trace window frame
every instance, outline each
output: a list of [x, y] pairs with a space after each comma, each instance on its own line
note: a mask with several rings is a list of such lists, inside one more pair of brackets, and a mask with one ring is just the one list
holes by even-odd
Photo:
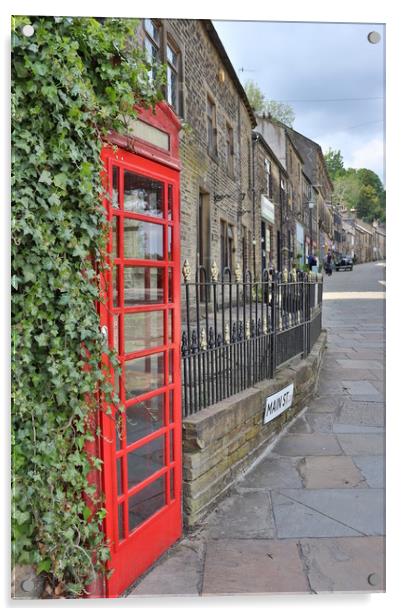
[[[176, 103], [174, 106], [168, 99], [168, 82], [163, 89], [164, 99], [179, 117], [183, 119], [184, 115], [183, 87], [184, 79], [182, 46], [171, 33], [169, 26], [165, 20], [161, 20], [150, 18], [142, 18], [142, 27], [144, 39], [144, 49], [147, 53], [146, 44], [147, 40], [153, 47], [157, 49], [157, 60], [162, 64], [166, 64], [166, 77], [168, 81], [168, 70], [170, 69], [176, 76]], [[152, 22], [153, 26], [158, 29], [159, 39], [159, 44], [146, 27], [148, 21]], [[168, 45], [177, 57], [176, 67], [168, 58]]]
[[229, 175], [234, 176], [234, 132], [233, 128], [229, 122], [226, 122], [225, 146], [226, 154], [226, 165], [227, 171]]
[[[163, 61], [162, 53], [163, 45], [163, 28], [162, 24], [158, 20], [151, 18], [144, 18], [142, 23], [144, 35], [144, 50], [146, 54], [148, 54], [148, 50], [146, 46], [147, 41], [156, 51], [155, 57], [161, 64]], [[148, 21], [152, 23], [153, 27], [157, 30], [158, 34], [159, 41], [158, 42], [150, 32], [146, 25]], [[153, 76], [153, 72], [151, 68], [150, 72]], [[154, 61], [154, 57], [152, 57], [152, 61]]]
[[[207, 123], [207, 149], [209, 155], [215, 158], [217, 157], [217, 126], [216, 105], [214, 100], [211, 95], [207, 93], [206, 111]], [[211, 117], [209, 114], [209, 107], [211, 107]]]

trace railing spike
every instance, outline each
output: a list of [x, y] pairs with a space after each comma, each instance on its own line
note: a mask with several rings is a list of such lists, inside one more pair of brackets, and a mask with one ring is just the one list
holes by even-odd
[[224, 333], [224, 340], [225, 344], [230, 344], [230, 333], [229, 324], [227, 323], [225, 324]]
[[236, 283], [240, 283], [242, 278], [242, 273], [239, 262], [237, 263], [234, 274], [235, 274], [235, 277]]
[[249, 320], [246, 320], [245, 329], [245, 338], [248, 339], [250, 338], [250, 324]]
[[202, 328], [201, 331], [200, 338], [200, 342], [199, 347], [200, 345], [200, 350], [206, 350], [208, 347], [206, 332], [205, 328]]
[[218, 281], [219, 271], [216, 262], [214, 261], [211, 267], [211, 278], [212, 282], [216, 282]]
[[189, 280], [191, 276], [191, 268], [189, 263], [187, 259], [184, 262], [182, 270], [182, 274], [185, 282], [187, 283]]

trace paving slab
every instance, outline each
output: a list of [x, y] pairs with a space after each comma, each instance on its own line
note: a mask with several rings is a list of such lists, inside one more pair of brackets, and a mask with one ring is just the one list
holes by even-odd
[[[384, 535], [384, 513], [385, 503], [383, 490], [377, 489], [372, 489], [350, 488], [352, 489], [317, 489], [281, 490], [277, 495], [274, 491], [271, 496], [274, 508], [274, 513], [279, 537], [306, 537], [360, 535]], [[313, 523], [306, 523], [306, 516], [304, 512], [304, 526], [297, 518], [296, 507], [300, 515], [306, 510], [311, 511], [311, 517], [317, 519], [317, 531]], [[332, 531], [325, 535], [325, 520]], [[331, 523], [338, 526], [334, 529], [331, 528]], [[278, 508], [278, 501], [282, 503]]]
[[138, 584], [125, 597], [140, 596], [181, 595], [199, 595], [203, 562], [203, 548], [200, 543], [187, 540], [175, 546], [165, 554], [165, 556]]
[[247, 492], [232, 495], [225, 499], [206, 520], [206, 536], [213, 539], [232, 538], [273, 538], [276, 534], [269, 494], [259, 491]]
[[367, 380], [345, 380], [341, 382], [343, 387], [347, 389], [351, 396], [358, 395], [363, 395], [367, 394], [372, 395], [378, 395], [379, 391]]
[[357, 368], [359, 369], [353, 369], [336, 366], [328, 366], [328, 368], [322, 368], [320, 375], [320, 379], [329, 380], [341, 381], [345, 380], [349, 381], [360, 380], [373, 380], [373, 376], [369, 370], [365, 369]]
[[368, 393], [364, 394], [353, 394], [350, 396], [352, 401], [359, 401], [374, 402], [383, 403], [384, 401], [384, 394], [379, 393], [375, 394], [371, 394]]
[[384, 381], [385, 381], [386, 377], [385, 365], [384, 364], [384, 368], [380, 370], [381, 369], [370, 369], [369, 374], [370, 372], [370, 381], [372, 376], [375, 380]]
[[272, 492], [271, 496], [273, 506], [278, 538], [322, 537], [357, 536], [361, 534], [359, 531], [344, 524], [320, 511], [316, 508], [306, 505], [300, 501], [299, 493], [309, 492], [305, 489], [296, 491], [290, 498], [285, 491]]
[[385, 434], [385, 428], [381, 427], [377, 427], [360, 425], [346, 424], [338, 423], [334, 423], [333, 426], [333, 430], [332, 430], [334, 434]]
[[330, 396], [343, 395], [348, 392], [347, 387], [343, 386], [341, 381], [329, 379], [325, 380], [321, 377], [319, 381], [319, 384], [317, 388], [317, 394], [320, 396]]
[[318, 433], [292, 435], [288, 434], [281, 438], [273, 450], [276, 453], [283, 456], [298, 456], [317, 455], [317, 456], [342, 454], [342, 451], [334, 435]]
[[305, 418], [311, 428], [314, 432], [329, 433], [333, 433], [333, 426], [335, 418], [335, 413], [306, 413]]
[[363, 349], [356, 348], [352, 354], [349, 350], [345, 359], [356, 360], [375, 360], [383, 365], [385, 360], [385, 354], [383, 350], [372, 349], [362, 348]]
[[338, 415], [336, 423], [345, 424], [351, 424], [364, 426], [383, 427], [385, 422], [385, 412], [384, 405], [375, 403], [352, 401], [346, 401]]
[[288, 430], [288, 433], [312, 433], [313, 431], [307, 420], [305, 414], [303, 417], [299, 417], [290, 427]]
[[339, 443], [346, 455], [350, 455], [354, 456], [361, 455], [383, 455], [385, 447], [385, 438], [383, 434], [338, 434], [337, 437]]
[[370, 488], [385, 488], [385, 463], [384, 456], [353, 456], [353, 461], [360, 470]]
[[240, 594], [279, 593], [305, 593], [309, 591], [307, 580], [299, 554], [297, 542], [293, 541], [247, 540], [219, 540], [208, 542], [207, 546], [202, 594]]
[[302, 482], [299, 474], [297, 470], [297, 465], [300, 458], [281, 457], [271, 454], [264, 459], [250, 472], [246, 476], [242, 481], [238, 483], [238, 488], [264, 489], [269, 490], [277, 488], [295, 488], [302, 487]]
[[341, 408], [345, 402], [346, 398], [341, 396], [316, 396], [308, 405], [308, 413], [323, 413], [334, 412]]
[[311, 588], [316, 592], [343, 592], [347, 591], [364, 592], [381, 592], [385, 590], [385, 543], [383, 537], [354, 537], [352, 538], [322, 539], [302, 539], [300, 544]]
[[303, 480], [304, 487], [308, 489], [329, 488], [343, 488], [364, 487], [365, 483], [364, 478], [354, 463], [351, 457], [345, 456], [316, 456], [312, 457], [306, 457], [302, 459], [298, 466], [298, 470]]
[[376, 369], [382, 369], [382, 363], [376, 360], [362, 359], [337, 359], [336, 362], [342, 367], [346, 369], [352, 370], [357, 369], [365, 370]]

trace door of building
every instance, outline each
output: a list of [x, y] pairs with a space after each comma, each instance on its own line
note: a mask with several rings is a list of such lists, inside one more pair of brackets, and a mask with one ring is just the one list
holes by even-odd
[[162, 554], [181, 534], [181, 433], [180, 332], [179, 170], [122, 149], [107, 146], [103, 149], [102, 158], [104, 163], [109, 195], [105, 202], [110, 229], [109, 243], [110, 271], [105, 278], [106, 303], [100, 307], [101, 323], [110, 348], [115, 350], [122, 375], [112, 371], [114, 385], [123, 413], [116, 405], [109, 414], [102, 409], [103, 485], [106, 504], [105, 532], [110, 544], [111, 557], [108, 566], [112, 574], [106, 581], [106, 597], [117, 597]]

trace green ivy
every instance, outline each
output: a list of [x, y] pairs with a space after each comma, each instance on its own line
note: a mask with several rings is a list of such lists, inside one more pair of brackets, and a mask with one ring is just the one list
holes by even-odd
[[[124, 133], [128, 118], [136, 116], [132, 105], [153, 106], [161, 97], [165, 66], [151, 67], [137, 42], [136, 29], [139, 23], [130, 19], [15, 17], [12, 21], [12, 402], [12, 530], [13, 564], [33, 564], [38, 572], [46, 572], [53, 583], [66, 594], [78, 596], [105, 566], [110, 553], [101, 527], [105, 512], [102, 499], [87, 476], [90, 471], [101, 468], [102, 460], [87, 454], [87, 445], [95, 439], [99, 399], [116, 403], [108, 375], [99, 362], [105, 349], [100, 330], [97, 302], [101, 300], [99, 282], [105, 267], [106, 227], [102, 202], [103, 192], [100, 154], [102, 143], [111, 129]], [[35, 33], [31, 37], [23, 36], [23, 24], [32, 24]], [[116, 359], [109, 353], [112, 365], [116, 365]]]

